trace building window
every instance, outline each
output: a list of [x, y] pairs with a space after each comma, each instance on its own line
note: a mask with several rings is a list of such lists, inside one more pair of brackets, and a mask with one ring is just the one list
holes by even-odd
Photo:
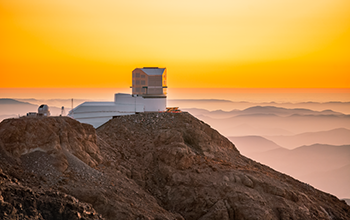
[[141, 80], [141, 85], [145, 85], [145, 80]]
[[136, 85], [140, 85], [140, 80], [136, 80]]
[[136, 92], [140, 92], [140, 88], [136, 88]]
[[145, 78], [145, 75], [141, 75], [141, 78]]
[[136, 77], [140, 77], [140, 73], [136, 73]]

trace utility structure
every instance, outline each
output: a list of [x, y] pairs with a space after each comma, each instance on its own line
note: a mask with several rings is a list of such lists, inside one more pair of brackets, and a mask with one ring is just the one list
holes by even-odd
[[65, 112], [64, 106], [61, 107], [61, 112], [60, 116], [65, 116], [66, 113]]
[[167, 68], [149, 67], [144, 67], [142, 68], [135, 68], [132, 72], [132, 86], [130, 87], [132, 90], [132, 94], [118, 93], [114, 94], [114, 102], [85, 102], [79, 105], [70, 111], [68, 115], [69, 116], [83, 123], [87, 123], [92, 125], [96, 128], [107, 122], [115, 116], [128, 115], [144, 112], [162, 112], [166, 110], [167, 94]]

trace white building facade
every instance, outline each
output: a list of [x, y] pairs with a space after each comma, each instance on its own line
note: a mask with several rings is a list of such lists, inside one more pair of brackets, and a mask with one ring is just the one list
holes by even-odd
[[83, 123], [87, 123], [92, 125], [96, 128], [107, 122], [115, 116], [128, 115], [144, 112], [160, 112], [165, 111], [167, 99], [166, 92], [167, 88], [166, 83], [166, 68], [150, 67], [145, 67], [143, 68], [136, 68], [133, 72], [132, 94], [118, 93], [114, 95], [114, 102], [84, 102], [69, 112], [68, 116], [69, 116]]

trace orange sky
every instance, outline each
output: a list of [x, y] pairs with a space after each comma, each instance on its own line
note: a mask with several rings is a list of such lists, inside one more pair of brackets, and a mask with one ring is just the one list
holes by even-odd
[[28, 87], [33, 88], [128, 88], [131, 83], [131, 72], [135, 67], [152, 66], [168, 67], [169, 87], [178, 88], [350, 88], [350, 0], [319, 0], [315, 1], [293, 0], [247, 0], [243, 1], [221, 0], [146, 0], [100, 0], [1, 0], [0, 5], [0, 69], [1, 75], [0, 88]]

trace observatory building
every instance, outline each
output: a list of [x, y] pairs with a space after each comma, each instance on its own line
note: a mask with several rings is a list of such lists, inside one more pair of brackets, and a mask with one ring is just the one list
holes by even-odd
[[48, 105], [43, 104], [41, 105], [40, 105], [38, 109], [38, 114], [36, 115], [40, 116], [44, 116], [46, 117], [51, 115]]
[[92, 125], [96, 128], [107, 122], [115, 116], [128, 115], [144, 112], [157, 112], [166, 110], [167, 92], [167, 72], [166, 68], [150, 67], [145, 67], [143, 68], [137, 68], [132, 71], [132, 94], [118, 93], [114, 95], [114, 102], [84, 102], [69, 112], [68, 116], [69, 116], [83, 123], [87, 123]]
[[50, 110], [48, 105], [44, 104], [43, 104], [39, 106], [37, 114], [36, 112], [28, 112], [26, 116], [29, 117], [35, 117], [39, 116], [44, 117], [49, 117], [51, 115]]
[[141, 95], [146, 98], [157, 97], [162, 98], [166, 98], [167, 90], [167, 77], [166, 68], [149, 67], [145, 67], [143, 68], [137, 68], [133, 70], [132, 75], [132, 94], [135, 95]]

